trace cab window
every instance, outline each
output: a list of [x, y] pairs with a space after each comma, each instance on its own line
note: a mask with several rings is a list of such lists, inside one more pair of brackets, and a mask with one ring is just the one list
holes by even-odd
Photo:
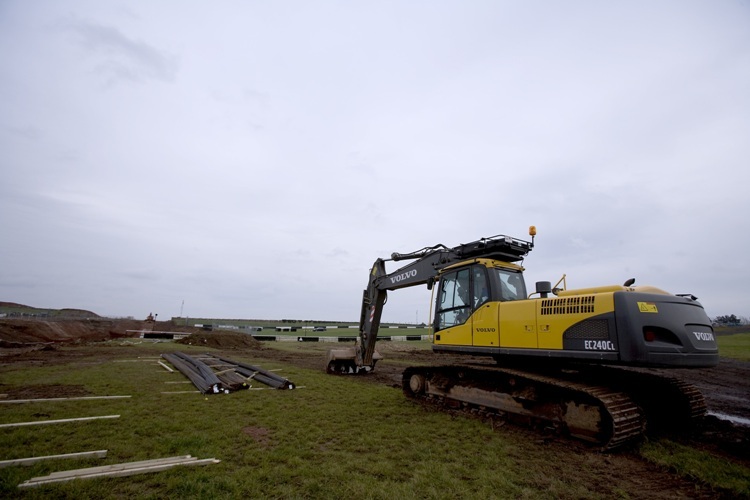
[[465, 323], [473, 311], [489, 300], [490, 296], [486, 269], [482, 266], [474, 266], [445, 274], [442, 278], [440, 284], [440, 294], [438, 298], [436, 330], [452, 327]]
[[468, 268], [444, 275], [440, 283], [440, 287], [438, 300], [437, 321], [437, 330], [456, 326], [464, 323], [471, 313], [470, 272]]
[[522, 275], [520, 272], [504, 269], [497, 268], [494, 270], [497, 275], [498, 280], [500, 284], [500, 301], [507, 301], [522, 300], [527, 298], [525, 283]]

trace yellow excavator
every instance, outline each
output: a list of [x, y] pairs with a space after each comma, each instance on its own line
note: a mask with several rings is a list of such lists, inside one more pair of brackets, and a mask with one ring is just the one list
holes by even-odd
[[[718, 350], [712, 324], [697, 298], [690, 294], [675, 295], [651, 286], [635, 286], [632, 278], [623, 284], [572, 290], [565, 289], [565, 276], [553, 287], [549, 281], [537, 282], [533, 293], [528, 295], [523, 275], [523, 260], [533, 248], [537, 228], [530, 226], [531, 242], [499, 234], [450, 248], [441, 244], [406, 254], [393, 253], [390, 259], [377, 258], [372, 268], [362, 302], [359, 333], [355, 347], [329, 350], [325, 369], [332, 374], [365, 374], [373, 370], [381, 356], [375, 349], [382, 314], [388, 291], [424, 284], [435, 294], [431, 316], [434, 352], [491, 357], [496, 364], [467, 362], [460, 365], [408, 367], [403, 373], [402, 384], [406, 397], [481, 415], [496, 415], [533, 426], [542, 426], [611, 449], [640, 438], [648, 426], [672, 429], [692, 425], [707, 412], [703, 397], [696, 388], [668, 375], [668, 368], [711, 367], [718, 364]], [[386, 261], [411, 261], [393, 272], [386, 272]]]

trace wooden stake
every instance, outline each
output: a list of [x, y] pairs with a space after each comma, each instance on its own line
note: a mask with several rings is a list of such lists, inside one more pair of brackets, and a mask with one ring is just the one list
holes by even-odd
[[28, 466], [44, 460], [65, 459], [101, 458], [105, 458], [107, 454], [107, 450], [96, 450], [98, 451], [82, 452], [35, 457], [0, 461], [0, 468], [21, 465]]
[[52, 402], [63, 401], [86, 400], [111, 399], [131, 398], [133, 396], [127, 395], [122, 396], [98, 396], [80, 397], [58, 398], [27, 399], [18, 399], [4, 400], [0, 401], [0, 404], [25, 403], [38, 402]]
[[205, 465], [218, 463], [221, 461], [213, 458], [207, 459], [198, 459], [188, 456], [120, 464], [115, 465], [82, 469], [53, 473], [47, 476], [33, 478], [18, 485], [19, 488], [35, 487], [41, 485], [60, 482], [66, 482], [75, 479], [92, 478], [108, 476], [120, 477], [164, 470], [180, 465]]
[[162, 362], [160, 361], [157, 363], [160, 365], [170, 372], [174, 373], [174, 370]]
[[16, 423], [4, 424], [0, 424], [0, 428], [4, 428], [24, 426], [40, 425], [61, 423], [77, 421], [85, 421], [99, 419], [108, 419], [119, 418], [121, 415], [110, 415], [106, 416], [101, 416], [87, 417], [66, 419], [54, 420], [36, 421]]

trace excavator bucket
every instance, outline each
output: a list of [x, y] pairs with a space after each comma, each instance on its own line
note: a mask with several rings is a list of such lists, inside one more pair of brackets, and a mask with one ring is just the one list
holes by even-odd
[[366, 373], [373, 370], [377, 360], [382, 359], [382, 357], [376, 350], [373, 354], [371, 366], [366, 365], [358, 366], [357, 361], [357, 353], [355, 347], [349, 347], [338, 349], [332, 349], [328, 351], [326, 365], [326, 372], [330, 374], [353, 374]]

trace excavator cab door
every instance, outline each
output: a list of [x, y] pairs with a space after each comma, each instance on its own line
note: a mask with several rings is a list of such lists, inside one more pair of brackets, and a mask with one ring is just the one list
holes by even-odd
[[459, 345], [472, 345], [471, 317], [472, 313], [471, 294], [471, 279], [470, 268], [467, 267], [445, 273], [440, 279], [436, 304], [435, 329], [435, 342], [440, 344]]
[[497, 317], [491, 311], [496, 308], [490, 300], [490, 288], [486, 268], [480, 264], [448, 272], [441, 276], [436, 307], [435, 330], [435, 343], [443, 344], [469, 346], [476, 345], [497, 345], [498, 338]]
[[497, 347], [499, 344], [499, 330], [497, 320], [499, 303], [496, 301], [491, 301], [491, 287], [487, 268], [482, 265], [474, 265], [472, 268], [472, 275], [473, 301], [474, 311], [472, 315], [472, 333], [473, 337], [472, 341], [474, 346], [492, 346]]

